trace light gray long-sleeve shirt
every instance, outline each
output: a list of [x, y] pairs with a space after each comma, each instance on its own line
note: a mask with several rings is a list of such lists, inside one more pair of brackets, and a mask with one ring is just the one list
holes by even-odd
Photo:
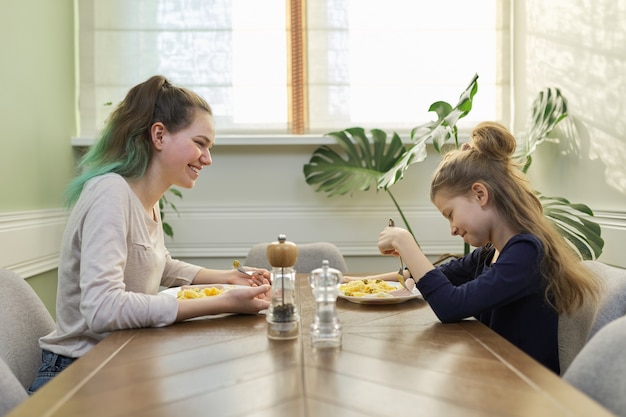
[[160, 286], [175, 286], [189, 284], [202, 267], [172, 259], [164, 244], [164, 236], [158, 206], [154, 206], [154, 218], [146, 213], [139, 199], [122, 176], [115, 174], [104, 174], [88, 181], [70, 215], [63, 238], [58, 271], [58, 287], [56, 315], [57, 327], [52, 333], [40, 339], [40, 346], [55, 353], [71, 357], [80, 357], [112, 331], [131, 328], [164, 326], [174, 323], [178, 307], [176, 298], [156, 295]]

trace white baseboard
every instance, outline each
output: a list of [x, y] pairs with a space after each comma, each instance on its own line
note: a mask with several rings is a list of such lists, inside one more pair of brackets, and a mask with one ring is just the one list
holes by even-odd
[[[172, 212], [166, 212], [166, 220], [173, 226], [175, 233], [174, 239], [166, 238], [166, 243], [173, 257], [188, 258], [243, 258], [254, 243], [274, 241], [279, 233], [285, 233], [288, 239], [297, 244], [318, 241], [329, 241], [335, 243], [346, 257], [357, 258], [380, 257], [376, 245], [378, 234], [385, 225], [388, 218], [393, 216], [397, 225], [403, 225], [397, 213], [386, 207], [331, 207], [283, 205], [270, 207], [205, 205], [189, 207], [181, 205], [179, 209], [180, 217]], [[57, 268], [61, 241], [68, 214], [63, 208], [31, 211], [0, 213], [0, 267], [13, 270], [26, 278]], [[404, 212], [425, 253], [431, 257], [444, 253], [462, 253], [462, 243], [459, 238], [450, 236], [447, 223], [436, 210], [428, 206], [405, 208]], [[611, 265], [626, 267], [623, 249], [626, 238], [626, 212], [608, 211], [596, 211], [594, 219], [601, 226], [606, 245], [600, 260]]]

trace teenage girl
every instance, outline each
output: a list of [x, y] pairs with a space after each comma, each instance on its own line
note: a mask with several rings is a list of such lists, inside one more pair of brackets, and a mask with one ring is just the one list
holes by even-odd
[[[165, 326], [188, 318], [225, 312], [254, 314], [268, 307], [269, 270], [250, 268], [258, 273], [252, 277], [236, 270], [213, 270], [172, 259], [165, 246], [158, 201], [171, 186], [191, 188], [206, 167], [212, 164], [211, 152], [215, 139], [214, 121], [211, 109], [205, 100], [190, 90], [175, 86], [162, 76], [155, 76], [131, 89], [109, 118], [97, 143], [90, 149], [81, 162], [82, 173], [70, 183], [67, 192], [69, 206], [73, 206], [63, 238], [58, 271], [58, 292], [55, 330], [40, 340], [43, 356], [43, 363], [30, 391], [34, 392], [111, 332], [122, 329]], [[157, 294], [160, 286], [172, 287], [188, 284], [212, 284], [217, 283], [239, 284], [248, 287], [228, 291], [216, 297], [182, 300]]]

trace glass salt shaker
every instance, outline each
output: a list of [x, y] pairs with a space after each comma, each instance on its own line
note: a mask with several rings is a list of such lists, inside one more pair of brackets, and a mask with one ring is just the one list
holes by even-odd
[[328, 260], [324, 260], [322, 268], [319, 268], [312, 271], [309, 277], [309, 282], [312, 289], [316, 304], [316, 312], [315, 317], [310, 329], [312, 343], [313, 347], [341, 347], [342, 332], [341, 325], [338, 319], [336, 309], [336, 302], [339, 291], [338, 289], [343, 277], [341, 272], [336, 269], [330, 268]]
[[299, 315], [295, 298], [295, 282], [296, 272], [294, 268], [297, 258], [297, 247], [294, 243], [286, 241], [286, 236], [282, 234], [278, 236], [278, 241], [270, 244], [267, 249], [267, 257], [270, 264], [273, 267], [271, 271], [272, 287], [272, 299], [266, 317], [268, 324], [267, 336], [271, 339], [283, 340], [297, 338], [299, 331]]

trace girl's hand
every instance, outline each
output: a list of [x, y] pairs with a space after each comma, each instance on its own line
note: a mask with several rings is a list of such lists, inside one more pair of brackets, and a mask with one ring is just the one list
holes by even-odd
[[260, 311], [269, 308], [271, 297], [271, 286], [267, 284], [248, 288], [235, 288], [224, 293], [219, 297], [224, 297], [226, 302], [231, 306], [228, 312], [246, 314], [256, 314]]
[[390, 255], [399, 256], [399, 251], [398, 253], [397, 246], [398, 242], [402, 240], [405, 234], [411, 235], [408, 231], [402, 228], [398, 227], [385, 227], [381, 232], [379, 236], [378, 245], [379, 251], [384, 255]]
[[259, 286], [269, 284], [271, 284], [271, 276], [269, 271], [262, 268], [258, 268], [244, 267], [244, 270], [247, 271], [252, 272], [252, 274], [246, 274], [239, 271], [235, 269], [232, 271], [233, 275], [228, 279], [228, 283], [236, 285]]
[[269, 308], [271, 296], [271, 286], [266, 284], [259, 286], [239, 287], [226, 291], [218, 296], [178, 300], [178, 310], [176, 321], [180, 321], [202, 316], [226, 313], [256, 314], [265, 309]]

